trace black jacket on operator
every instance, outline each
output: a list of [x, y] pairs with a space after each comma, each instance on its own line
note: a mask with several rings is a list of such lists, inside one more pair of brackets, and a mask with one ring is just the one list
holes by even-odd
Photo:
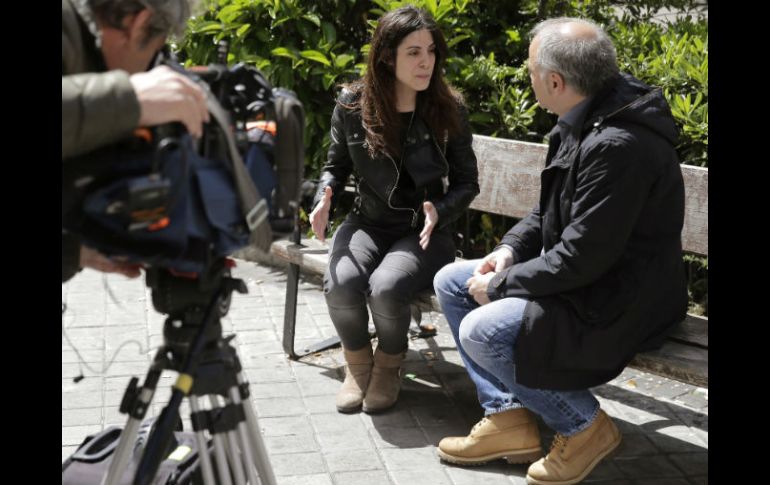
[[675, 146], [678, 134], [669, 108], [660, 90], [654, 90], [631, 76], [622, 74], [602, 91], [576, 107], [568, 116], [573, 125], [554, 128], [545, 168], [541, 174], [540, 203], [505, 235], [501, 243], [513, 247], [514, 265], [492, 278], [487, 292], [491, 299], [518, 297], [530, 299], [525, 309], [523, 326], [515, 345], [516, 381], [529, 387], [560, 390], [583, 389], [605, 383], [619, 374], [637, 352], [659, 347], [671, 327], [685, 318], [688, 300], [681, 245], [684, 210], [684, 185]]
[[[357, 193], [352, 212], [381, 225], [421, 228], [423, 220], [422, 201], [432, 201], [439, 215], [437, 229], [443, 228], [460, 216], [479, 192], [477, 162], [472, 147], [472, 136], [465, 109], [460, 107], [462, 133], [449, 138], [445, 144], [443, 137], [438, 140], [419, 116], [414, 116], [403, 147], [401, 159], [385, 155], [373, 159], [369, 156], [365, 143], [365, 134], [360, 110], [350, 110], [341, 105], [351, 105], [358, 96], [345, 88], [340, 95], [331, 119], [331, 142], [326, 163], [323, 167], [313, 207], [319, 202], [327, 185], [333, 190], [332, 205], [333, 210], [351, 172], [355, 177]], [[404, 194], [401, 187], [397, 198], [393, 195], [399, 184], [399, 178], [405, 169], [414, 181], [414, 193]], [[414, 205], [406, 205], [397, 201], [414, 200]]]

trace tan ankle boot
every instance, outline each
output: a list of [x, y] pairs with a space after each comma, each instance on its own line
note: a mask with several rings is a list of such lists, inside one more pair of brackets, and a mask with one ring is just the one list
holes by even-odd
[[438, 453], [441, 458], [449, 462], [461, 465], [480, 465], [499, 458], [504, 458], [510, 463], [530, 463], [542, 457], [542, 451], [539, 432], [534, 415], [525, 408], [518, 408], [486, 416], [474, 426], [468, 436], [460, 437], [447, 437], [442, 439], [439, 444]]
[[346, 413], [357, 411], [360, 407], [363, 401], [364, 395], [369, 384], [370, 380], [373, 362], [372, 346], [368, 343], [362, 349], [351, 351], [343, 348], [344, 357], [346, 361], [345, 378], [341, 388], [338, 392], [336, 398], [336, 407], [339, 412]]
[[397, 399], [400, 389], [400, 366], [405, 356], [406, 350], [397, 354], [388, 354], [382, 351], [378, 347], [374, 354], [374, 365], [372, 371], [372, 377], [370, 383], [363, 401], [363, 411], [367, 413], [376, 413], [384, 411], [394, 405]]
[[577, 483], [584, 479], [593, 469], [596, 465], [619, 445], [621, 441], [621, 436], [616, 426], [603, 410], [600, 410], [595, 420], [589, 427], [574, 435], [567, 437], [557, 434], [552, 444], [548, 455], [530, 466], [526, 476], [528, 484], [547, 485], [569, 485]]

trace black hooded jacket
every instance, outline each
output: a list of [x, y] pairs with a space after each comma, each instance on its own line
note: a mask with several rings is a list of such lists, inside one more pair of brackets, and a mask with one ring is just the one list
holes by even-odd
[[541, 173], [540, 203], [505, 235], [500, 243], [513, 247], [514, 264], [494, 277], [487, 291], [491, 299], [518, 297], [529, 299], [515, 349], [517, 381], [529, 387], [566, 390], [583, 389], [605, 383], [618, 375], [638, 351], [649, 350], [662, 344], [668, 331], [686, 316], [687, 294], [680, 235], [684, 217], [684, 186], [675, 146], [678, 134], [671, 112], [660, 89], [653, 89], [625, 73], [567, 115], [572, 126], [562, 124], [553, 130], [545, 169]]
[[[477, 162], [472, 146], [472, 136], [465, 108], [459, 105], [461, 120], [461, 134], [449, 138], [445, 144], [442, 138], [438, 140], [419, 116], [414, 116], [407, 133], [400, 160], [390, 156], [370, 157], [365, 144], [365, 134], [360, 111], [346, 109], [343, 105], [352, 105], [357, 95], [346, 88], [340, 95], [331, 120], [331, 140], [327, 162], [323, 167], [313, 207], [319, 202], [327, 185], [333, 190], [332, 211], [349, 176], [354, 175], [358, 194], [354, 203], [353, 212], [377, 224], [421, 228], [424, 217], [421, 206], [423, 201], [432, 201], [439, 215], [438, 228], [443, 228], [462, 214], [479, 192]], [[407, 195], [399, 185], [399, 179], [405, 170], [414, 182]], [[402, 200], [414, 200], [414, 205], [403, 205]], [[393, 196], [398, 186], [398, 198]]]

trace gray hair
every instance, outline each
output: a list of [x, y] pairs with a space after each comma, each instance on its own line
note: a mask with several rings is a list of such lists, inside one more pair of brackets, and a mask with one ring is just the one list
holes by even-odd
[[[601, 27], [592, 21], [577, 18], [561, 17], [543, 21], [537, 24], [530, 33], [530, 40], [538, 39], [539, 43], [535, 61], [542, 70], [556, 72], [564, 78], [566, 84], [574, 88], [579, 93], [587, 97], [597, 93], [607, 81], [615, 77], [619, 71], [617, 64], [615, 48], [611, 40]], [[582, 36], [571, 35], [560, 31], [560, 27], [568, 23], [577, 23], [589, 28], [594, 35]]]
[[[149, 21], [147, 31], [147, 40], [161, 36], [173, 35], [180, 36], [184, 33], [187, 21], [191, 14], [192, 5], [198, 0], [79, 0], [78, 5], [78, 10], [87, 22], [97, 19], [113, 28], [122, 28], [122, 21], [126, 16], [135, 14], [146, 8], [151, 10], [153, 14]], [[93, 31], [92, 25], [88, 27]]]

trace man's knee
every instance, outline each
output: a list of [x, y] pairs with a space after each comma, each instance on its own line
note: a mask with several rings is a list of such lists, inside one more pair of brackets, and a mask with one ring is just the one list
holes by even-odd
[[467, 348], [468, 344], [476, 345], [485, 343], [486, 341], [481, 330], [480, 322], [478, 318], [475, 318], [475, 314], [471, 311], [461, 322], [458, 331], [458, 337], [463, 348]]
[[447, 293], [453, 294], [457, 292], [458, 288], [464, 287], [466, 281], [468, 277], [460, 269], [463, 263], [461, 262], [455, 262], [446, 265], [438, 271], [434, 277], [433, 284], [436, 294]]

